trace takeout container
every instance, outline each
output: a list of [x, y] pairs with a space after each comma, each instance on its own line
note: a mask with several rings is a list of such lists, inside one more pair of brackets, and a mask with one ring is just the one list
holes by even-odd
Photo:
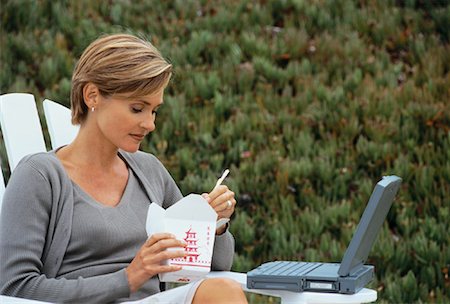
[[[148, 212], [146, 226], [148, 237], [155, 233], [164, 232], [173, 233], [177, 239], [183, 240], [188, 244], [185, 249], [188, 253], [187, 258], [168, 259], [165, 264], [182, 266], [182, 270], [173, 272], [159, 274], [159, 279], [164, 282], [189, 282], [203, 278], [210, 271], [215, 235], [217, 214], [214, 210], [202, 196], [197, 194], [191, 194], [178, 201], [177, 203], [166, 209], [154, 203], [150, 204]], [[170, 248], [166, 250], [180, 250], [180, 248]]]

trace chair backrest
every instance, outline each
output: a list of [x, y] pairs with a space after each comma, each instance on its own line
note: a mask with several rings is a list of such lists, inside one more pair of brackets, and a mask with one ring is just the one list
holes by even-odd
[[1, 213], [2, 201], [4, 192], [5, 190], [5, 184], [2, 169], [1, 164], [1, 160], [0, 162], [0, 215]]
[[[23, 156], [38, 152], [46, 151], [46, 147], [42, 130], [36, 105], [35, 100], [33, 95], [24, 93], [13, 93], [0, 95], [0, 124], [9, 165], [11, 173]], [[0, 172], [0, 212], [5, 188], [5, 180], [2, 172]], [[1, 171], [1, 164], [0, 162], [0, 171]]]
[[40, 121], [35, 101], [34, 96], [30, 94], [20, 93], [5, 94], [0, 96], [0, 123], [1, 127], [10, 169], [12, 172], [23, 156], [33, 153], [47, 151]]
[[52, 148], [54, 149], [70, 143], [76, 136], [80, 127], [71, 124], [71, 113], [70, 109], [60, 104], [55, 102], [48, 99], [43, 100], [43, 107], [47, 124], [49, 134]]

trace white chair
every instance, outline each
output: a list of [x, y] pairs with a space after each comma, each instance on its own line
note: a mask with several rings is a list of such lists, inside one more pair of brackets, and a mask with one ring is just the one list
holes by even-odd
[[[34, 96], [30, 94], [22, 93], [5, 94], [0, 96], [0, 123], [5, 147], [9, 164], [10, 170], [12, 172], [22, 157], [32, 153], [46, 151], [46, 147], [35, 101]], [[0, 213], [1, 211], [2, 200], [5, 187], [3, 173], [1, 171], [0, 180]]]
[[44, 302], [35, 300], [31, 300], [22, 298], [8, 296], [0, 295], [0, 303], [3, 304], [49, 304], [48, 302]]
[[5, 184], [2, 170], [1, 161], [1, 157], [0, 160], [0, 192], [0, 213], [1, 215], [2, 203], [3, 196], [5, 189]]
[[13, 93], [11, 94], [5, 94], [0, 96], [0, 123], [10, 168], [12, 172], [20, 160], [26, 155], [33, 153], [47, 151], [40, 121], [35, 101], [34, 96], [30, 94], [20, 93]]
[[62, 146], [70, 143], [76, 136], [80, 127], [71, 124], [71, 114], [70, 110], [66, 107], [48, 99], [43, 100], [43, 107], [46, 120], [51, 143], [52, 149], [55, 149]]

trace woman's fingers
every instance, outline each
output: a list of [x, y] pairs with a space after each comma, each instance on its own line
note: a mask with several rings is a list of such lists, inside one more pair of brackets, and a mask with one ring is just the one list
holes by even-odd
[[173, 238], [168, 238], [170, 239], [161, 239], [156, 242], [150, 241], [146, 247], [146, 250], [153, 253], [157, 253], [161, 251], [163, 251], [169, 248], [176, 247], [186, 247], [186, 242], [184, 241]]
[[188, 253], [183, 249], [188, 244], [181, 240], [177, 240], [173, 234], [167, 233], [158, 233], [151, 236], [144, 244], [137, 253], [135, 257], [126, 269], [128, 280], [133, 290], [137, 290], [143, 283], [156, 274], [160, 273], [180, 270], [181, 266], [173, 266], [165, 265], [164, 262], [170, 259], [186, 257]]
[[208, 195], [211, 200], [211, 202], [213, 201], [218, 197], [224, 193], [230, 190], [228, 188], [226, 185], [220, 185], [212, 190]]
[[211, 205], [217, 213], [218, 212], [224, 211], [226, 210], [233, 209], [236, 204], [236, 199], [235, 201], [234, 196], [229, 195], [226, 195], [222, 196], [217, 199]]
[[158, 266], [148, 269], [148, 272], [150, 269], [150, 271], [154, 270], [158, 273], [164, 273], [178, 271], [182, 269], [182, 266], [168, 265], [161, 265], [159, 266]]
[[170, 233], [156, 233], [146, 240], [145, 246], [149, 247], [162, 240], [167, 239], [175, 239], [175, 235], [174, 235]]
[[187, 253], [183, 250], [166, 250], [157, 253], [147, 252], [143, 251], [143, 260], [146, 265], [159, 264], [164, 261], [170, 259], [186, 257]]
[[221, 185], [216, 187], [212, 192], [208, 194], [208, 198], [209, 198], [208, 202], [213, 208], [216, 212], [219, 218], [230, 218], [234, 212], [236, 203], [237, 203], [234, 197], [235, 193], [228, 189], [227, 185]]
[[234, 198], [235, 193], [233, 191], [229, 190], [227, 186], [219, 186], [219, 187], [209, 194], [210, 200], [211, 198], [210, 204], [213, 208], [220, 207], [215, 211], [219, 211], [224, 209], [229, 205], [228, 201], [232, 201], [233, 207], [236, 202]]

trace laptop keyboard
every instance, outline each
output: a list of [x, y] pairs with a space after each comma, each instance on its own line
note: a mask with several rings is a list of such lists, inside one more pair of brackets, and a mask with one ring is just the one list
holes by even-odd
[[298, 276], [321, 265], [318, 263], [298, 262], [282, 261], [272, 262], [266, 263], [257, 268], [252, 271], [259, 275], [263, 275], [290, 276]]

